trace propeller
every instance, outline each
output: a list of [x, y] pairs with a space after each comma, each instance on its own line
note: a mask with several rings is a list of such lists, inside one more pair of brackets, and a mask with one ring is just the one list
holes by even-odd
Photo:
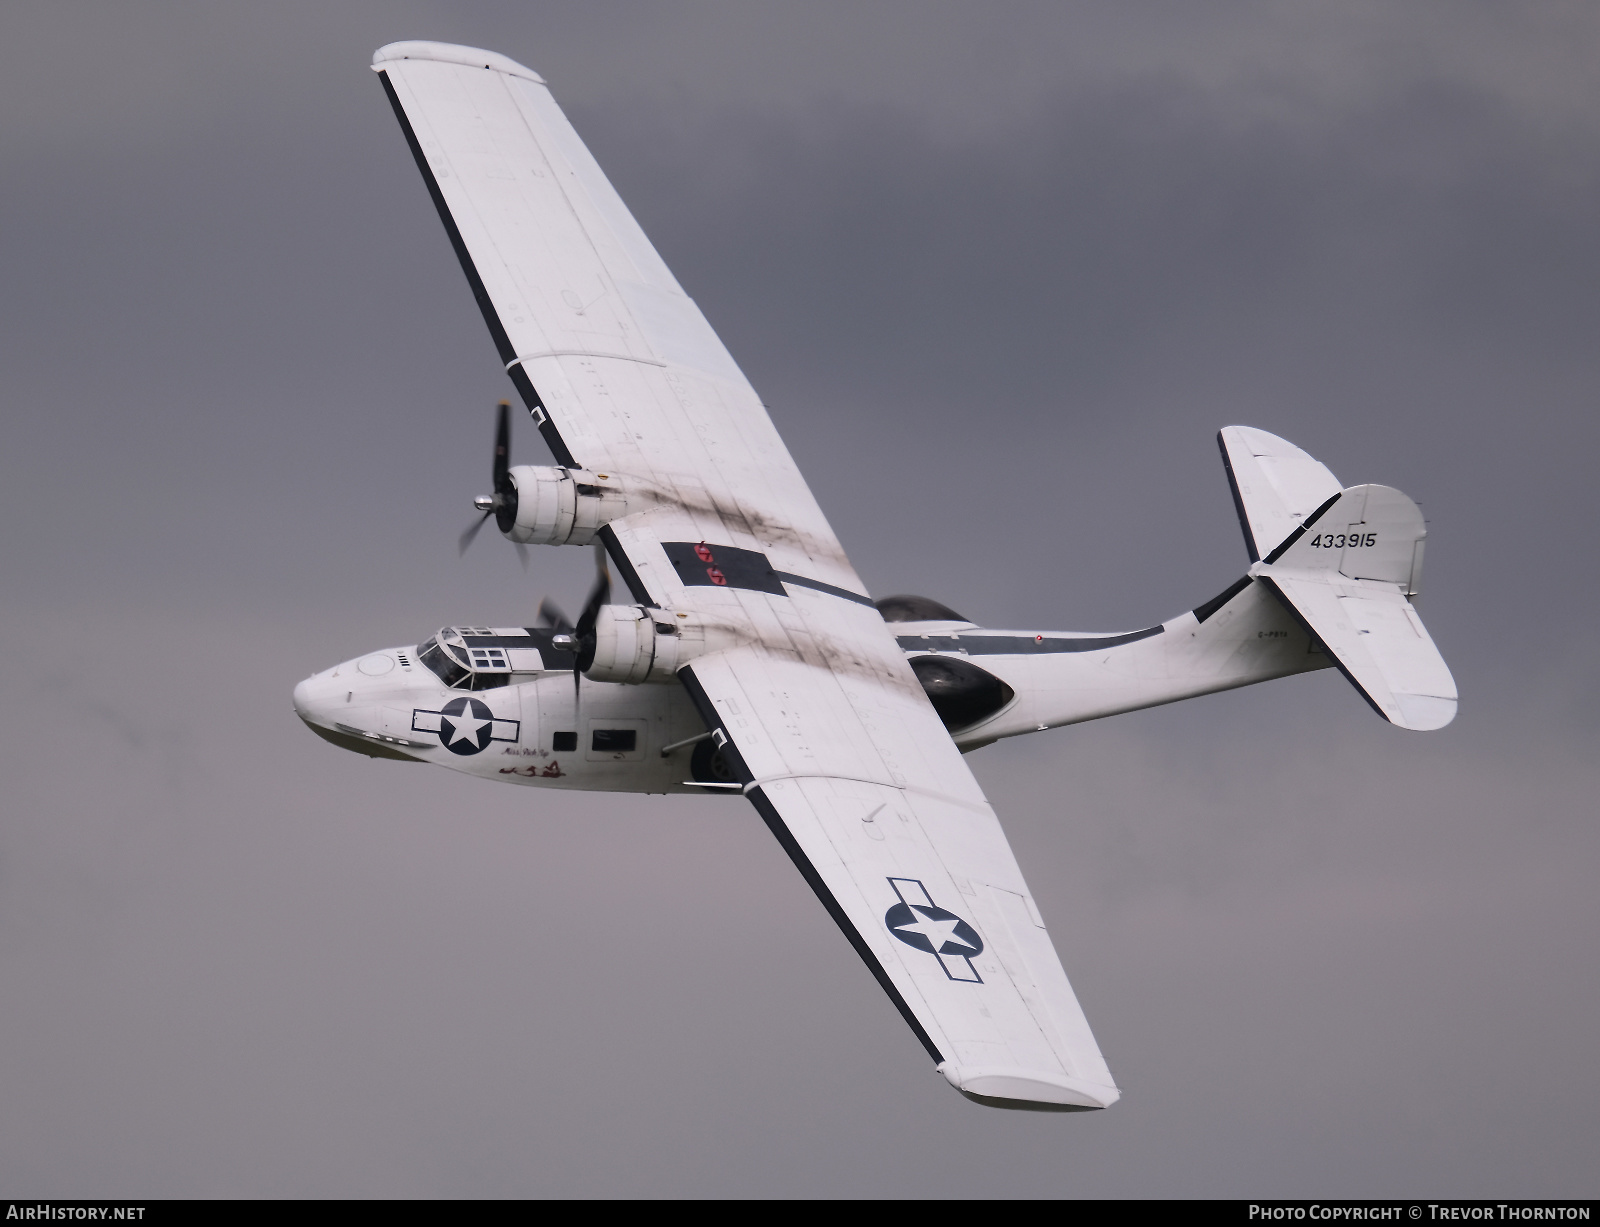
[[[474, 498], [474, 506], [484, 514], [461, 534], [458, 543], [458, 552], [463, 555], [492, 515], [496, 520], [497, 526], [504, 533], [515, 524], [518, 502], [517, 488], [510, 478], [510, 403], [503, 400], [498, 403], [494, 454], [492, 472], [494, 495]], [[529, 557], [525, 545], [515, 543], [524, 570], [528, 568]]]
[[[574, 681], [575, 691], [581, 690], [582, 671], [593, 663], [595, 652], [595, 626], [600, 610], [610, 599], [611, 581], [604, 548], [598, 541], [595, 546], [596, 578], [575, 627], [561, 609], [548, 599], [542, 600], [537, 613], [538, 624], [551, 628], [558, 635], [570, 637], [575, 654]], [[503, 533], [515, 524], [518, 504], [518, 492], [510, 477], [510, 404], [501, 400], [498, 406], [492, 474], [494, 495], [474, 498], [474, 506], [483, 514], [461, 534], [458, 545], [463, 555], [492, 516]], [[525, 571], [528, 565], [528, 552], [522, 543], [515, 543]]]
[[595, 625], [601, 608], [609, 602], [611, 583], [604, 546], [596, 542], [595, 555], [597, 576], [573, 633], [576, 652], [574, 667], [575, 695], [581, 688], [582, 671], [593, 663], [596, 649]]
[[538, 624], [548, 628], [557, 633], [571, 634], [574, 629], [573, 624], [564, 612], [547, 598], [542, 600], [537, 613]]

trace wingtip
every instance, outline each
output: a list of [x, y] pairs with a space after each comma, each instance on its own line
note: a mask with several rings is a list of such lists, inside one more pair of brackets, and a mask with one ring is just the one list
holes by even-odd
[[460, 45], [417, 40], [389, 43], [374, 52], [372, 66], [375, 71], [382, 71], [390, 62], [408, 60], [429, 60], [486, 69], [544, 84], [544, 80], [539, 74], [508, 57], [486, 49]]
[[1396, 726], [1413, 731], [1433, 731], [1444, 728], [1454, 720], [1459, 705], [1455, 698], [1397, 693], [1394, 697], [1394, 711], [1384, 711], [1385, 716]]
[[1010, 1110], [1050, 1112], [1094, 1111], [1109, 1107], [1121, 1097], [1117, 1088], [1063, 1075], [1018, 1068], [962, 1068], [945, 1061], [937, 1067], [938, 1072], [967, 1099], [991, 1107]]

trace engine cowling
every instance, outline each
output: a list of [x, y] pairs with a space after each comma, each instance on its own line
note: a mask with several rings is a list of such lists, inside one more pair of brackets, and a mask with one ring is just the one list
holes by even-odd
[[497, 510], [497, 526], [507, 538], [519, 544], [582, 545], [590, 544], [601, 527], [638, 509], [620, 477], [564, 467], [520, 465], [509, 469], [510, 496], [502, 495]]
[[592, 635], [592, 656], [586, 641], [579, 661], [583, 672], [590, 680], [628, 684], [669, 682], [675, 680], [677, 670], [697, 657], [731, 645], [736, 637], [726, 628], [708, 625], [697, 616], [657, 608], [607, 605], [598, 610]]

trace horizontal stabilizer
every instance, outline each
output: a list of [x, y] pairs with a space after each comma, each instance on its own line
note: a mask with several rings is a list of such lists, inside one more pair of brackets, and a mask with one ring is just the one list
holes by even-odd
[[1415, 503], [1396, 489], [1370, 484], [1342, 491], [1316, 510], [1266, 560], [1251, 567], [1251, 574], [1264, 582], [1322, 644], [1345, 675], [1379, 713], [1399, 727], [1429, 731], [1449, 724], [1457, 710], [1457, 692], [1453, 677], [1408, 598], [1416, 593], [1425, 527]]
[[1228, 426], [1217, 436], [1252, 563], [1266, 557], [1305, 521], [1307, 517], [1341, 489], [1341, 484], [1325, 466], [1296, 446], [1266, 431], [1244, 426]]

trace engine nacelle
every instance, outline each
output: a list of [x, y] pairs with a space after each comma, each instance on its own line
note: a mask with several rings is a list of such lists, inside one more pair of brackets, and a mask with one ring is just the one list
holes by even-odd
[[728, 628], [706, 624], [699, 616], [634, 605], [630, 606], [604, 606], [599, 610], [594, 627], [592, 656], [580, 655], [580, 668], [590, 680], [628, 684], [667, 682], [675, 680], [677, 669], [709, 651], [731, 647], [737, 636]]
[[508, 539], [521, 544], [590, 544], [601, 527], [639, 508], [629, 497], [623, 482], [617, 476], [561, 467], [514, 465], [508, 473], [516, 494], [498, 507], [497, 525]]

